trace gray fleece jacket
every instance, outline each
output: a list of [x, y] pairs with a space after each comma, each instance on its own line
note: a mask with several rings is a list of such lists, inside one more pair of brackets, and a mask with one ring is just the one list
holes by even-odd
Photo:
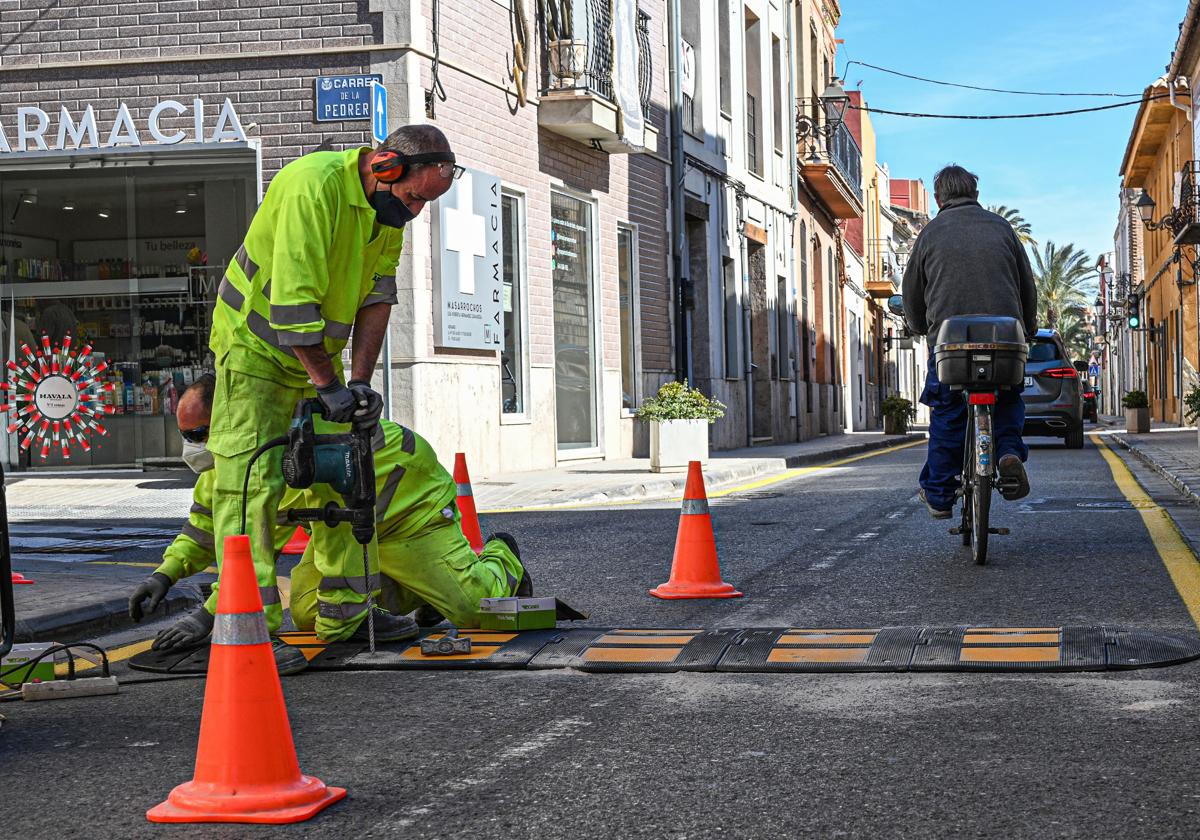
[[1036, 329], [1037, 294], [1028, 257], [1010, 224], [1000, 216], [984, 209], [973, 199], [958, 199], [948, 202], [918, 236], [905, 270], [902, 289], [906, 321], [915, 334], [936, 336], [937, 327], [948, 317], [963, 315], [990, 315], [1014, 317], [1022, 321], [1026, 336], [1032, 336]]

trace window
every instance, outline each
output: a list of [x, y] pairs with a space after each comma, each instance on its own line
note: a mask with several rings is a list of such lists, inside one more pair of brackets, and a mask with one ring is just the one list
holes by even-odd
[[637, 247], [637, 237], [634, 229], [622, 226], [618, 228], [617, 240], [618, 246], [618, 281], [621, 361], [622, 407], [632, 411], [636, 406], [638, 395], [636, 356], [637, 334], [636, 329], [637, 289], [636, 275]]
[[730, 23], [731, 12], [728, 0], [718, 0], [718, 42], [719, 64], [720, 110], [727, 115], [731, 114], [733, 109], [732, 102]]
[[504, 346], [502, 351], [500, 372], [501, 384], [502, 414], [517, 415], [526, 413], [526, 381], [527, 359], [524, 337], [523, 303], [525, 295], [525, 283], [523, 246], [525, 225], [523, 209], [523, 199], [519, 196], [506, 193], [502, 196], [503, 301]]
[[782, 153], [784, 142], [784, 126], [782, 96], [782, 63], [781, 42], [779, 38], [772, 36], [772, 92], [773, 112], [774, 146], [776, 152]]
[[745, 16], [745, 72], [747, 96], [746, 125], [746, 152], [747, 168], [756, 175], [762, 175], [762, 117], [760, 104], [762, 91], [761, 22], [747, 7], [744, 12]]
[[776, 304], [777, 326], [777, 340], [776, 344], [778, 360], [777, 364], [779, 380], [791, 380], [792, 355], [791, 350], [793, 333], [789, 309], [790, 305], [786, 277], [781, 275], [777, 277]]
[[596, 313], [593, 288], [595, 276], [593, 252], [594, 208], [590, 202], [554, 191], [551, 197], [552, 282], [555, 353], [555, 397], [557, 445], [559, 450], [591, 449], [598, 445], [598, 404], [595, 335]]
[[684, 52], [682, 81], [683, 89], [683, 128], [694, 135], [701, 135], [703, 131], [702, 109], [696, 107], [696, 102], [703, 102], [703, 94], [701, 72], [703, 52], [701, 38], [702, 17], [701, 12], [701, 0], [683, 0], [682, 7], [681, 34]]
[[808, 254], [809, 248], [806, 222], [800, 221], [799, 249], [800, 257], [798, 282], [800, 290], [800, 350], [802, 367], [802, 377], [805, 383], [806, 393], [806, 407], [808, 412], [813, 412], [813, 402], [810, 351], [810, 327], [808, 285]]
[[739, 327], [741, 315], [738, 299], [738, 278], [734, 261], [726, 256], [723, 261], [724, 328], [725, 375], [727, 379], [739, 379], [742, 373], [740, 361]]

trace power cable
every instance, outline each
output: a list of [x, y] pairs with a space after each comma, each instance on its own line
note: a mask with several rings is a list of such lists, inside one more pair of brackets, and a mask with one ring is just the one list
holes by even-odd
[[937, 114], [896, 111], [865, 106], [848, 105], [853, 109], [872, 113], [915, 118], [974, 120], [1028, 119], [1061, 116], [1101, 111], [1125, 107], [1168, 97], [1165, 93], [1146, 97], [1142, 99], [1100, 106], [1062, 111], [1019, 114], [987, 115]]
[[1098, 93], [1034, 91], [994, 88], [947, 81], [918, 76], [856, 60], [847, 61], [846, 69], [855, 64], [901, 77], [933, 84], [967, 89], [980, 91], [1019, 95], [1040, 96], [1087, 97], [1098, 97], [1102, 96], [1124, 98], [1141, 97], [1142, 93], [1114, 93], [1110, 92]]

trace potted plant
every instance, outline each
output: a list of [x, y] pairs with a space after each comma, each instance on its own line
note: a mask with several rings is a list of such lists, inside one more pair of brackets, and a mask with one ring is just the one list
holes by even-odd
[[900, 435], [907, 434], [908, 426], [916, 417], [916, 409], [911, 401], [901, 396], [894, 394], [884, 399], [881, 405], [881, 409], [884, 420], [884, 435]]
[[1127, 433], [1149, 433], [1150, 425], [1148, 399], [1144, 391], [1140, 390], [1133, 390], [1126, 393], [1122, 399], [1122, 403], [1125, 411]]
[[556, 81], [556, 87], [569, 88], [576, 86], [576, 80], [586, 72], [588, 57], [588, 42], [584, 40], [576, 40], [574, 35], [573, 0], [543, 0], [543, 19], [545, 23], [547, 43], [547, 58], [550, 72]]
[[708, 458], [708, 425], [724, 416], [725, 405], [693, 388], [685, 381], [665, 383], [655, 395], [644, 402], [635, 414], [636, 418], [650, 423], [650, 444], [651, 470], [658, 473], [666, 469], [686, 468], [689, 461], [697, 460], [704, 464]]
[[[1184, 415], [1186, 421], [1196, 423], [1200, 415], [1200, 386], [1193, 386], [1184, 396], [1183, 400], [1185, 408]], [[1200, 423], [1197, 423], [1198, 431], [1198, 442], [1200, 442]]]

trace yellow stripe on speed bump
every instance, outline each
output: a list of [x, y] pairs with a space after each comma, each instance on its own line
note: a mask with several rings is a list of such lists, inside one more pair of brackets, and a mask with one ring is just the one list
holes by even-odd
[[1196, 626], [1200, 629], [1200, 565], [1167, 511], [1153, 501], [1137, 482], [1131, 471], [1100, 436], [1093, 434], [1093, 440], [1110, 468], [1114, 481], [1126, 498], [1138, 512], [1149, 535], [1177, 591]]
[[1023, 644], [1059, 644], [1061, 640], [1061, 634], [1056, 632], [1052, 633], [990, 633], [969, 631], [964, 635], [963, 646], [998, 644], [1002, 645]]
[[819, 634], [784, 634], [777, 640], [776, 645], [796, 645], [812, 647], [827, 647], [834, 644], [841, 645], [871, 645], [877, 636], [874, 632], [869, 634], [845, 634], [841, 635]]
[[964, 646], [960, 652], [960, 662], [993, 662], [1016, 663], [1057, 662], [1061, 659], [1059, 646], [998, 647], [968, 647]]
[[816, 663], [861, 663], [865, 661], [870, 651], [870, 647], [848, 648], [823, 648], [801, 647], [799, 648], [775, 648], [768, 654], [767, 661], [773, 663], [807, 662]]

